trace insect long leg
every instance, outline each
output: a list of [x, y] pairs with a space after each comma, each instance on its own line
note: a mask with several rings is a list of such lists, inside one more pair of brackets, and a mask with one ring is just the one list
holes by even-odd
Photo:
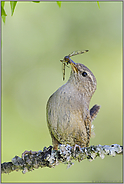
[[63, 62], [63, 80], [65, 80], [65, 62]]

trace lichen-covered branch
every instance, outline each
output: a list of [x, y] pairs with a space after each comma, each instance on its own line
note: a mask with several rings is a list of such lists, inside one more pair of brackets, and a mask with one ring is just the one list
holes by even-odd
[[28, 152], [27, 150], [24, 154], [23, 153], [21, 158], [17, 156], [14, 157], [11, 162], [5, 162], [1, 164], [1, 173], [9, 173], [16, 170], [16, 171], [21, 170], [23, 174], [29, 171], [31, 171], [40, 167], [43, 168], [43, 167], [47, 167], [51, 168], [54, 167], [60, 163], [68, 164], [67, 165], [67, 167], [71, 167], [69, 166], [73, 165], [72, 160], [76, 160], [81, 161], [85, 159], [87, 159], [91, 161], [95, 159], [97, 157], [101, 157], [102, 159], [106, 156], [105, 155], [115, 156], [117, 154], [122, 154], [123, 152], [123, 146], [121, 146], [117, 144], [113, 144], [110, 146], [106, 145], [102, 146], [100, 145], [87, 147], [81, 148], [77, 145], [76, 147], [72, 147], [69, 145], [59, 145], [59, 147], [57, 151], [55, 150], [53, 150], [52, 146], [47, 147], [49, 148], [44, 147], [43, 151], [34, 152], [30, 151]]

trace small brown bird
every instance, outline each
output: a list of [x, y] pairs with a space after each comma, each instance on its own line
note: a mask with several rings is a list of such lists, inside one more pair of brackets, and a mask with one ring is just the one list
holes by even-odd
[[93, 74], [87, 67], [82, 64], [78, 63], [76, 63], [69, 58], [73, 55], [69, 55], [64, 57], [64, 60], [61, 60], [63, 63], [70, 64], [72, 69], [71, 72], [69, 80], [55, 92], [51, 95], [47, 103], [46, 111], [47, 113], [47, 122], [49, 130], [51, 135], [53, 147], [53, 149], [57, 150], [59, 144], [68, 144], [72, 146], [78, 145], [82, 147], [86, 147], [89, 146], [89, 143], [91, 135], [91, 122], [93, 121], [97, 114], [101, 106], [95, 105], [89, 110], [89, 105], [91, 98], [94, 93], [96, 89], [96, 85], [97, 85], [95, 76]]

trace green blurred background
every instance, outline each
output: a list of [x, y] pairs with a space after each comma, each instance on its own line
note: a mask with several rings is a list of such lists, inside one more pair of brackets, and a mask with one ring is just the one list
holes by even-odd
[[[90, 108], [95, 104], [101, 105], [100, 111], [94, 122], [96, 138], [91, 138], [90, 145], [109, 145], [114, 143], [122, 145], [122, 2], [100, 2], [100, 10], [96, 2], [63, 2], [60, 9], [56, 2], [42, 2], [38, 3], [28, 2], [18, 2], [13, 16], [11, 16], [10, 4], [6, 1], [5, 8], [7, 14], [6, 23], [2, 25], [2, 162], [10, 161], [16, 155], [21, 156], [21, 153], [26, 150], [42, 150], [44, 146], [51, 146], [51, 140], [47, 126], [46, 119], [46, 104], [49, 96], [68, 80], [70, 73], [70, 69], [66, 68], [66, 80], [62, 81], [62, 65], [59, 60], [73, 51], [89, 49], [91, 51], [85, 54], [72, 57], [75, 62], [83, 63], [95, 74], [97, 81], [97, 89], [91, 101]], [[14, 172], [10, 174], [2, 174], [2, 182], [122, 182], [122, 156], [118, 156], [114, 157], [106, 156], [105, 159], [98, 158], [92, 162], [85, 160], [81, 162], [74, 162], [74, 165], [68, 170], [66, 165], [61, 164], [52, 169], [46, 168], [35, 170], [24, 175], [20, 172]]]

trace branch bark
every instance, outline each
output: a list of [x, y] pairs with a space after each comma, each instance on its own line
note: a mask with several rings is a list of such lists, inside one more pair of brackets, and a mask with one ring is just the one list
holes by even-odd
[[122, 154], [123, 152], [123, 146], [121, 146], [117, 144], [113, 144], [109, 146], [107, 145], [103, 145], [105, 146], [100, 145], [80, 148], [78, 145], [74, 147], [72, 147], [69, 145], [59, 145], [59, 147], [57, 151], [52, 149], [54, 148], [51, 146], [47, 147], [49, 148], [44, 147], [42, 152], [41, 150], [37, 152], [27, 151], [23, 153], [21, 158], [17, 156], [14, 157], [11, 162], [5, 162], [1, 164], [1, 173], [9, 173], [13, 171], [17, 171], [22, 170], [23, 175], [24, 174], [29, 171], [31, 171], [35, 169], [46, 167], [52, 168], [61, 163], [67, 164], [67, 168], [69, 168], [72, 164], [73, 166], [72, 160], [78, 160], [79, 162], [85, 159], [87, 159], [91, 161], [95, 159], [97, 157], [99, 157], [103, 159], [105, 156], [106, 155], [114, 156], [117, 154]]

